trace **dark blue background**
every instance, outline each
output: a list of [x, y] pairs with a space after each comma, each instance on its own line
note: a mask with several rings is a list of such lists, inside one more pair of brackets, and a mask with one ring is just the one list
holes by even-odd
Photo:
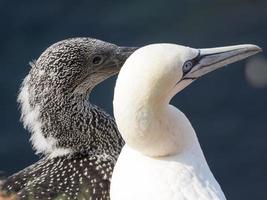
[[[246, 43], [254, 43], [267, 50], [267, 0], [182, 0], [120, 1], [80, 1], [76, 0], [44, 1], [0, 0], [0, 90], [1, 94], [0, 103], [0, 169], [9, 175], [29, 165], [38, 159], [32, 150], [29, 141], [29, 133], [24, 130], [19, 120], [19, 113], [16, 99], [20, 83], [28, 72], [30, 68], [28, 62], [38, 57], [44, 49], [55, 42], [69, 37], [86, 36], [94, 37], [121, 45], [142, 46], [146, 44], [164, 42], [171, 42], [196, 47], [210, 47]], [[204, 77], [197, 81], [174, 98], [173, 104], [182, 110], [191, 121], [196, 131], [210, 167], [223, 189], [228, 199], [240, 200], [266, 199], [267, 177], [267, 88], [255, 88], [246, 81], [244, 66], [247, 61], [242, 61]], [[97, 87], [91, 98], [94, 103], [104, 108], [112, 114], [112, 99], [115, 76]], [[261, 55], [266, 57], [267, 53], [263, 51]]]

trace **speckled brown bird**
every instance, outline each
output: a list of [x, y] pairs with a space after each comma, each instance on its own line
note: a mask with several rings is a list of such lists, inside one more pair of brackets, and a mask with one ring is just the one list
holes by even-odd
[[122, 47], [106, 42], [90, 38], [72, 38], [54, 44], [44, 51], [37, 61], [31, 63], [32, 68], [24, 80], [18, 97], [18, 101], [21, 107], [21, 118], [25, 127], [31, 132], [31, 141], [35, 152], [44, 156], [36, 163], [9, 177], [3, 183], [1, 189], [7, 194], [16, 194], [17, 198], [22, 200], [33, 199], [109, 199], [109, 189], [111, 176], [114, 165], [124, 143], [118, 131], [113, 118], [100, 108], [89, 102], [90, 93], [96, 85], [118, 72], [125, 61], [136, 48]]

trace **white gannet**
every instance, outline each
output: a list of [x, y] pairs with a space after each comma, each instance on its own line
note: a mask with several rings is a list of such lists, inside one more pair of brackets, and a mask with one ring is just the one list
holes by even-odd
[[113, 118], [100, 108], [89, 102], [89, 96], [93, 88], [98, 84], [118, 72], [125, 61], [136, 48], [122, 47], [103, 41], [91, 38], [74, 38], [57, 42], [44, 51], [37, 61], [33, 63], [30, 71], [24, 80], [18, 99], [21, 106], [23, 124], [32, 133], [31, 141], [37, 153], [41, 153], [45, 156], [34, 164], [9, 177], [0, 185], [0, 190], [9, 195], [15, 194], [19, 200], [37, 199], [47, 200], [52, 199], [101, 199], [105, 200], [110, 199], [109, 192], [110, 180], [114, 165], [124, 143], [118, 131]]
[[120, 72], [116, 84], [113, 104], [115, 119], [119, 130], [126, 143], [122, 150], [114, 169], [111, 184], [111, 200], [224, 200], [225, 196], [209, 168], [202, 151], [195, 132], [186, 116], [178, 109], [169, 103], [172, 97], [201, 76], [229, 64], [255, 54], [262, 50], [256, 45], [242, 45], [205, 49], [196, 49], [173, 44], [151, 44], [136, 51], [127, 59]]

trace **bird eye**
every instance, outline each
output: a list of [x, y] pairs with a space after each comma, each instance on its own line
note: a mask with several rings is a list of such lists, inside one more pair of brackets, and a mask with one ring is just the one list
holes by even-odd
[[92, 61], [93, 64], [96, 65], [102, 64], [103, 60], [104, 59], [100, 56], [98, 55], [94, 57]]
[[192, 69], [193, 65], [192, 61], [188, 61], [184, 63], [183, 68], [183, 72], [186, 73], [190, 71]]

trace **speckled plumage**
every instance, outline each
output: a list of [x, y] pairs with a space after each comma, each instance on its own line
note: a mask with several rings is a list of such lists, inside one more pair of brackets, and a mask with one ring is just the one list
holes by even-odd
[[70, 200], [79, 199], [109, 199], [109, 191], [110, 179], [114, 165], [115, 160], [113, 157], [100, 155], [90, 155], [74, 154], [69, 157], [67, 156], [52, 158], [50, 159], [44, 158], [31, 166], [12, 176], [7, 180], [3, 186], [9, 191], [16, 193], [21, 199], [72, 199]]
[[91, 90], [99, 83], [118, 72], [123, 63], [136, 48], [119, 47], [113, 44], [90, 38], [74, 38], [59, 42], [51, 46], [41, 55], [37, 61], [31, 64], [32, 68], [23, 82], [18, 99], [21, 107], [23, 125], [31, 132], [31, 141], [36, 153], [44, 155], [41, 160], [8, 178], [4, 182], [2, 189], [9, 194], [14, 193], [21, 199], [79, 199], [109, 199], [109, 187], [112, 170], [117, 158], [124, 143], [117, 129], [114, 119], [101, 109], [88, 101]]

